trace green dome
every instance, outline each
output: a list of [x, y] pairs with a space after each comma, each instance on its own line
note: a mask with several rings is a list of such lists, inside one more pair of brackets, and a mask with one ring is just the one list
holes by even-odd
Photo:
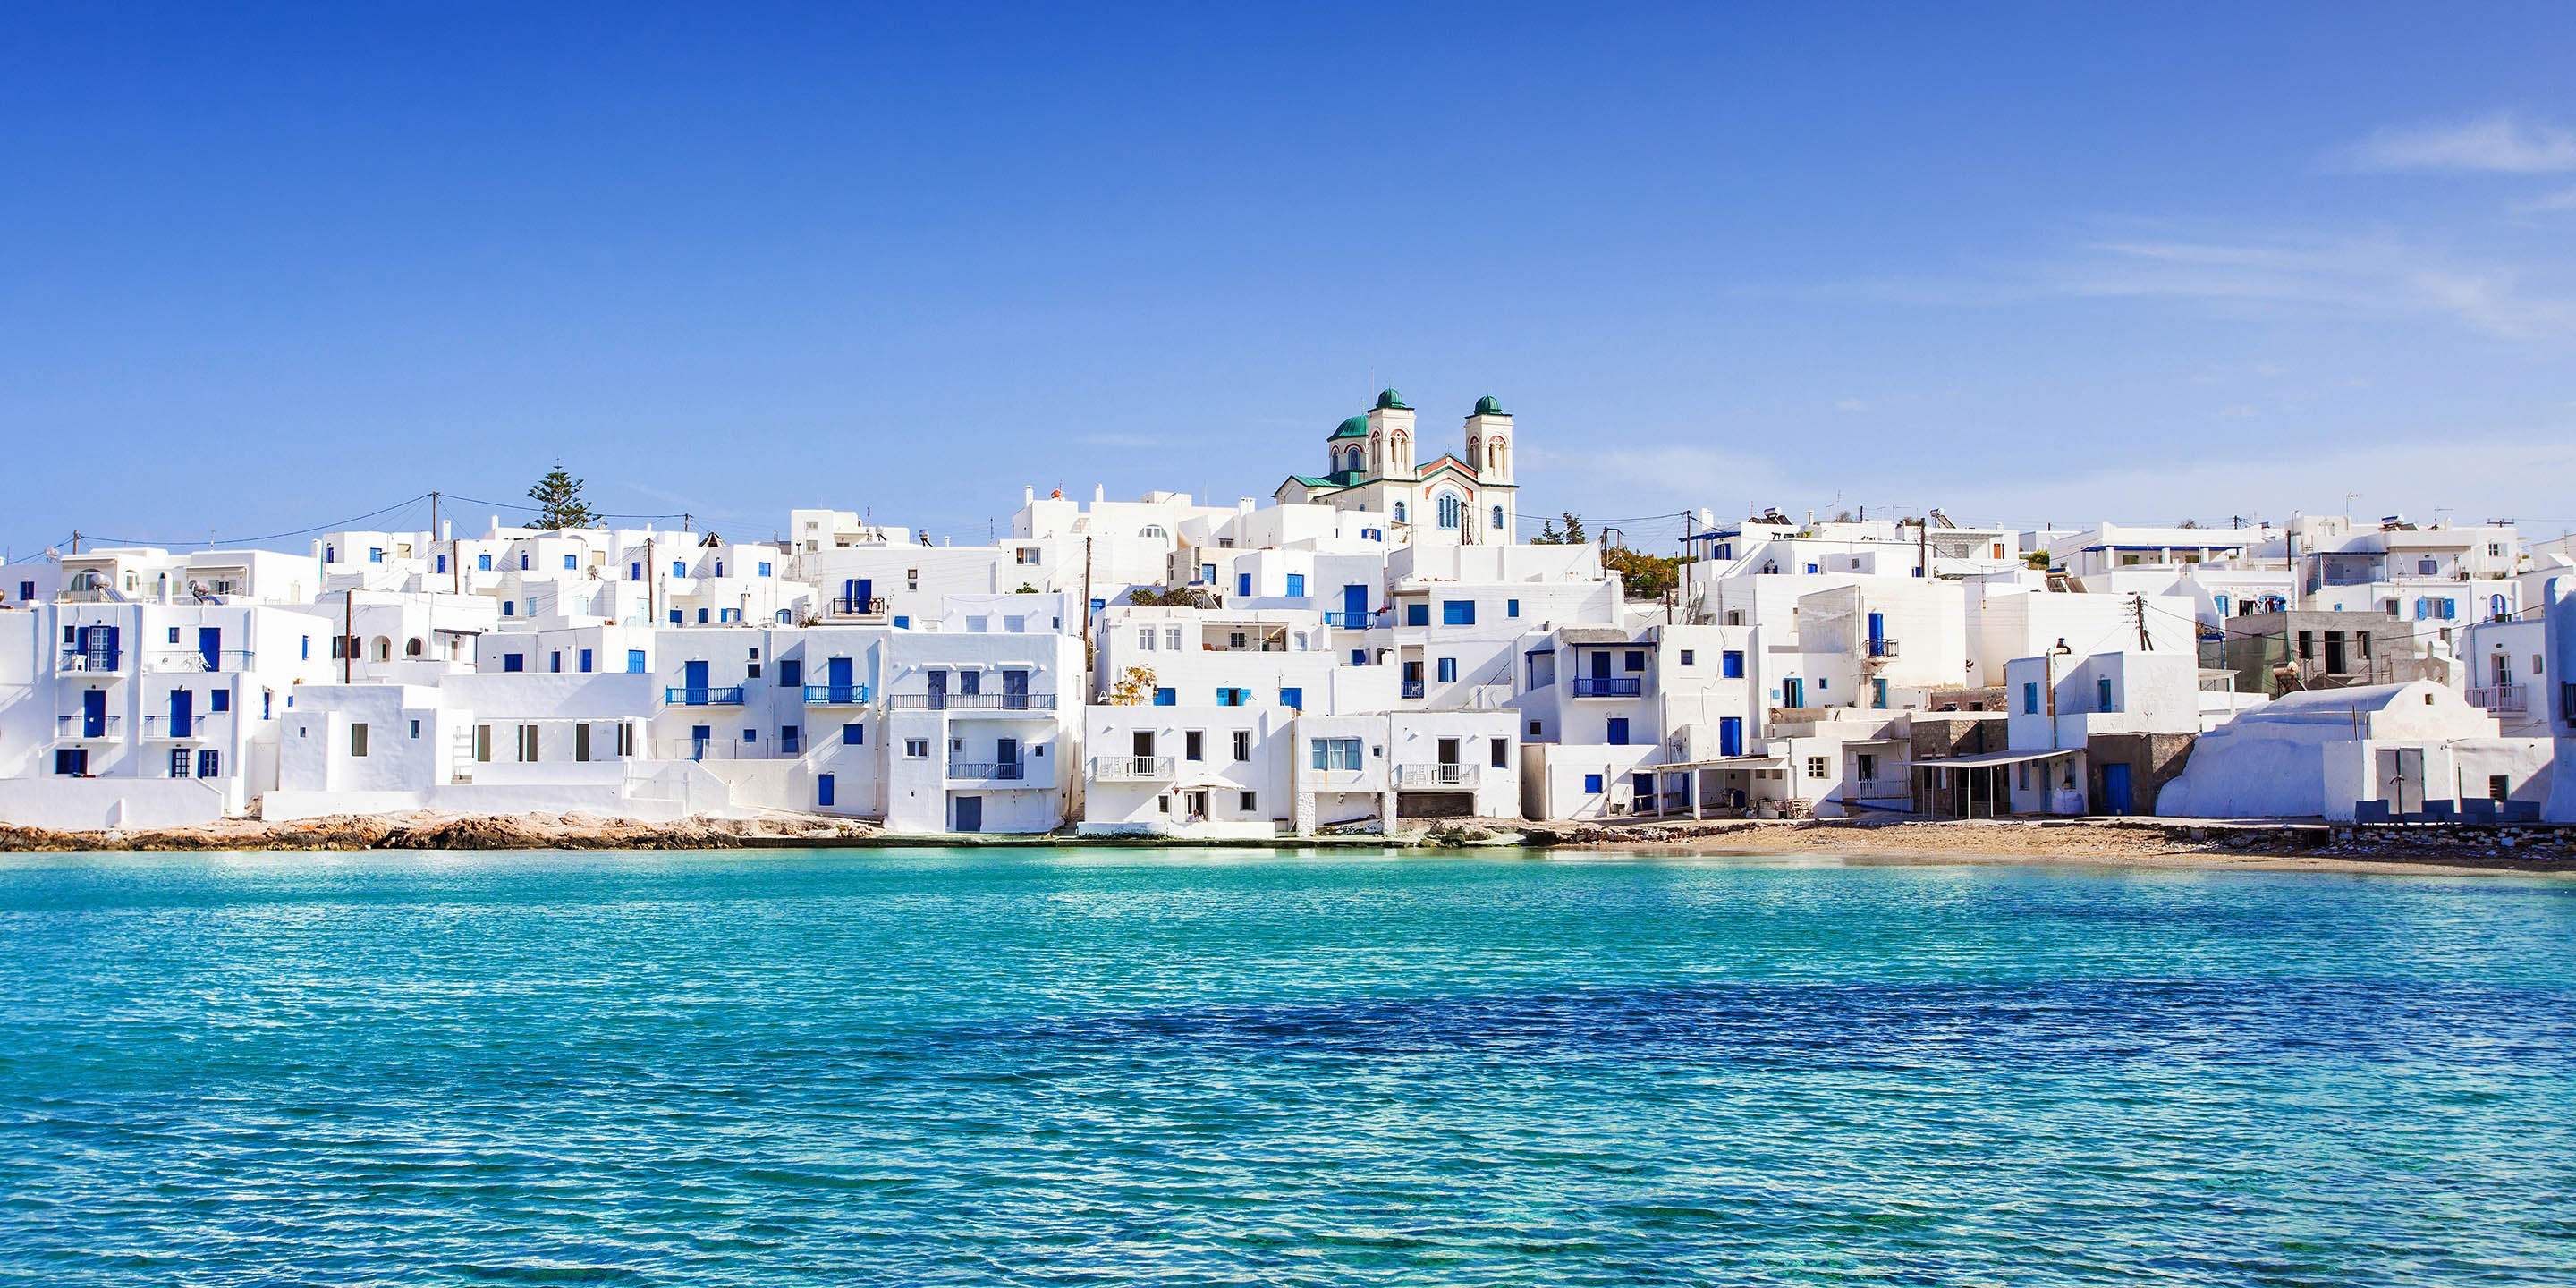
[[1488, 395], [1479, 398], [1475, 404], [1472, 415], [1507, 415], [1496, 396]]
[[1328, 441], [1366, 437], [1368, 432], [1368, 418], [1365, 414], [1353, 416], [1343, 421], [1329, 437]]
[[1374, 406], [1379, 409], [1413, 410], [1402, 399], [1398, 390], [1391, 387], [1381, 391]]

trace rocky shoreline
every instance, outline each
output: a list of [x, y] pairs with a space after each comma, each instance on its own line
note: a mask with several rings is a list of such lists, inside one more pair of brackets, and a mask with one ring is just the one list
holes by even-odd
[[249, 819], [195, 827], [78, 832], [0, 825], [0, 851], [689, 850], [954, 846], [1484, 848], [1635, 850], [1676, 854], [1814, 854], [1887, 861], [2120, 861], [2182, 866], [2576, 872], [2576, 829], [2557, 827], [2357, 827], [2316, 822], [2226, 823], [2160, 819], [1935, 822], [1886, 820], [1551, 822], [1491, 819], [1445, 820], [1387, 835], [1370, 826], [1319, 837], [1248, 841], [1136, 837], [890, 836], [866, 821], [788, 814], [750, 819], [689, 818], [663, 823], [575, 813], [504, 816], [404, 815], [334, 816], [278, 822]]

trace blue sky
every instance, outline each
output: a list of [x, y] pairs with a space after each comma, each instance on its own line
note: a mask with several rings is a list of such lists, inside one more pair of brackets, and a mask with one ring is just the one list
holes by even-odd
[[833, 504], [966, 542], [1007, 521], [1023, 486], [1264, 496], [1382, 383], [1403, 388], [1439, 445], [1481, 393], [1519, 413], [1525, 510], [1637, 519], [1690, 507], [1923, 508], [2020, 524], [2393, 511], [2576, 524], [2576, 13], [2561, 6], [2276, 6], [1840, 6], [1769, 15], [1726, 7], [1072, 8], [648, 6], [16, 7], [0, 12], [0, 423], [10, 469], [0, 539], [21, 556], [77, 527], [113, 538], [232, 539], [345, 518], [427, 491], [512, 500], [558, 456], [615, 513], [695, 512], [734, 536], [767, 536], [792, 505]]

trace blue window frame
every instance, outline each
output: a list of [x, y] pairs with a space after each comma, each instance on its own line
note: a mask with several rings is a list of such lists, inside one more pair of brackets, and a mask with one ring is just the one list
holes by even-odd
[[583, 648], [578, 651], [578, 672], [583, 673], [591, 673], [594, 669], [594, 654], [592, 649]]
[[1624, 717], [1610, 717], [1606, 723], [1606, 735], [1605, 740], [1609, 745], [1622, 746], [1629, 744], [1630, 721]]
[[1437, 680], [1442, 683], [1456, 683], [1458, 673], [1456, 657], [1442, 657], [1437, 659], [1436, 668]]
[[1517, 598], [1507, 599], [1506, 606], [1507, 610], [1506, 614], [1507, 618], [1519, 618], [1521, 611], [1520, 602]]
[[627, 673], [636, 674], [645, 673], [647, 669], [646, 652], [640, 649], [630, 649], [627, 653]]
[[757, 576], [764, 578], [771, 577], [773, 573], [773, 566], [771, 562], [763, 561], [757, 563]]
[[2112, 712], [2117, 710], [2114, 700], [2114, 693], [2112, 681], [2109, 677], [2102, 677], [2097, 680], [2097, 710], [2104, 712]]
[[548, 669], [550, 673], [560, 673], [562, 669], [562, 650], [550, 650]]
[[1283, 687], [1279, 693], [1279, 705], [1292, 710], [1302, 711], [1303, 703], [1302, 687]]
[[685, 560], [673, 560], [671, 567], [671, 576], [675, 578], [685, 578], [687, 574]]
[[370, 548], [369, 562], [379, 564], [384, 562], [385, 551], [381, 548]]
[[577, 570], [577, 555], [568, 553], [562, 556], [564, 570]]
[[780, 659], [777, 664], [777, 679], [781, 688], [802, 688], [803, 682], [801, 659]]
[[225, 712], [230, 710], [231, 690], [218, 688], [211, 691], [209, 695], [209, 712]]
[[1429, 626], [1429, 606], [1426, 601], [1406, 604], [1406, 626]]
[[1366, 665], [1366, 650], [1355, 648], [1350, 651], [1350, 665], [1357, 667]]
[[502, 670], [506, 673], [515, 673], [524, 671], [525, 656], [520, 653], [507, 653], [502, 656]]
[[793, 725], [782, 725], [779, 734], [780, 752], [784, 755], [799, 755], [801, 738], [801, 726]]
[[841, 744], [848, 746], [863, 746], [865, 742], [864, 724], [859, 723], [848, 723], [843, 726], [841, 732]]
[[1646, 653], [1641, 650], [1627, 650], [1624, 655], [1623, 669], [1630, 672], [1642, 672], [1645, 668]]
[[2037, 715], [2040, 711], [2040, 685], [2036, 682], [2026, 682], [2023, 687], [2023, 714]]
[[493, 566], [491, 553], [483, 553], [477, 555], [477, 571], [491, 571]]
[[1240, 573], [1238, 577], [1237, 593], [1239, 597], [1250, 597], [1253, 593], [1253, 576], [1248, 573]]
[[1721, 678], [1742, 679], [1745, 673], [1744, 654], [1741, 650], [1726, 650], [1721, 652]]
[[640, 581], [642, 576], [642, 561], [631, 561], [630, 566], [630, 581]]
[[742, 735], [742, 742], [746, 744], [753, 744], [757, 742], [757, 729], [745, 728]]
[[1157, 687], [1154, 692], [1152, 704], [1156, 706], [1175, 706], [1177, 702], [1176, 689], [1169, 687]]
[[1583, 790], [1586, 794], [1597, 795], [1603, 791], [1603, 775], [1595, 773], [1583, 775]]
[[1473, 625], [1475, 621], [1475, 605], [1473, 600], [1447, 600], [1442, 603], [1443, 624], [1448, 626]]
[[529, 570], [531, 566], [531, 558], [528, 554], [522, 553], [519, 557], [519, 570]]
[[448, 573], [448, 556], [442, 554], [435, 556], [435, 572], [441, 574]]
[[1251, 690], [1231, 686], [1218, 688], [1216, 692], [1216, 704], [1222, 707], [1235, 707], [1251, 705]]
[[892, 619], [892, 626], [896, 629], [908, 629], [910, 624], [909, 615], [895, 615]]
[[508, 617], [515, 616], [515, 601], [504, 601], [502, 607], [502, 617]]
[[1288, 598], [1304, 598], [1306, 594], [1306, 577], [1300, 573], [1291, 573], [1286, 575], [1286, 593]]
[[835, 793], [836, 785], [835, 774], [823, 773], [816, 776], [816, 796], [818, 808], [829, 808], [835, 806]]

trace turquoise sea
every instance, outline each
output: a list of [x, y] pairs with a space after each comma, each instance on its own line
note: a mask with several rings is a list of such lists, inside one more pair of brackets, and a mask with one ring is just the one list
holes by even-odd
[[1584, 856], [989, 850], [680, 854], [298, 854], [0, 857], [0, 1282], [12, 1284], [2567, 1284], [2576, 1281], [2576, 882]]

